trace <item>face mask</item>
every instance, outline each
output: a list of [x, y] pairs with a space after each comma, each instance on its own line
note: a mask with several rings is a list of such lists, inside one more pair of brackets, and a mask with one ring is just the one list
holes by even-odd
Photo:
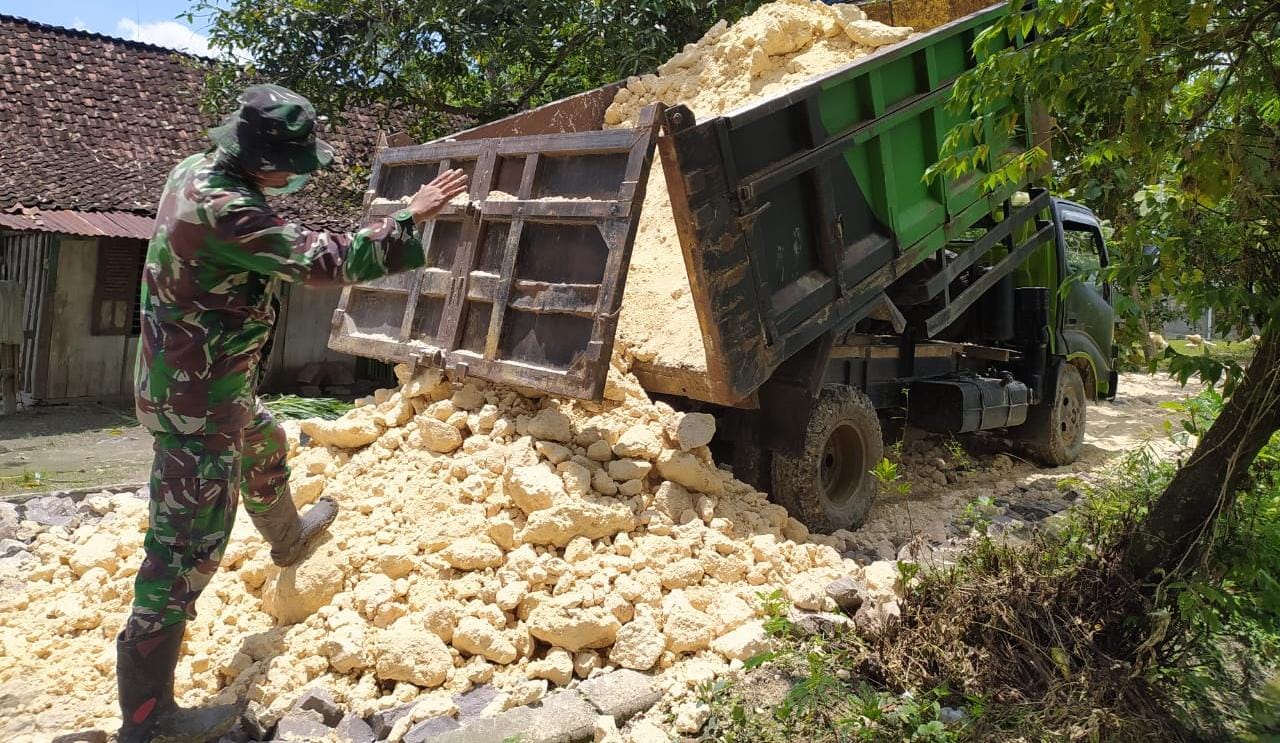
[[310, 174], [294, 174], [289, 179], [286, 185], [282, 187], [266, 187], [262, 188], [263, 193], [269, 195], [281, 195], [293, 193], [299, 191], [308, 181]]

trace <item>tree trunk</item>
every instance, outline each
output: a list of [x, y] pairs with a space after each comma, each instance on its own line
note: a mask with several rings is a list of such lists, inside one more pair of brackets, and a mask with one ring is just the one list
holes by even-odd
[[1156, 360], [1157, 351], [1151, 336], [1151, 329], [1146, 308], [1137, 282], [1133, 282], [1130, 288], [1130, 297], [1138, 308], [1138, 322], [1142, 348], [1145, 362], [1149, 365]]
[[1125, 563], [1131, 574], [1139, 580], [1150, 579], [1159, 568], [1169, 574], [1194, 563], [1204, 545], [1201, 538], [1211, 529], [1214, 519], [1233, 502], [1235, 495], [1257, 454], [1280, 426], [1280, 323], [1273, 322], [1266, 327], [1245, 374], [1215, 421], [1205, 433], [1188, 460], [1178, 471], [1141, 523], [1126, 549]]

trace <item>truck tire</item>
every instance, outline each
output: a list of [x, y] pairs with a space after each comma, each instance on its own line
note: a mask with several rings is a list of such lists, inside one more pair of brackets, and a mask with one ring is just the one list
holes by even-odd
[[1078, 369], [1070, 363], [1059, 363], [1055, 399], [1032, 406], [1028, 412], [1027, 421], [1018, 430], [1031, 456], [1042, 465], [1055, 467], [1073, 463], [1078, 459], [1082, 450], [1086, 425], [1087, 397], [1083, 379]]
[[872, 403], [863, 393], [843, 385], [828, 385], [822, 391], [812, 410], [800, 451], [796, 453], [773, 452], [771, 470], [774, 497], [791, 515], [813, 531], [826, 533], [860, 526], [872, 504], [876, 491], [876, 482], [869, 472], [883, 458], [883, 443], [879, 421]]

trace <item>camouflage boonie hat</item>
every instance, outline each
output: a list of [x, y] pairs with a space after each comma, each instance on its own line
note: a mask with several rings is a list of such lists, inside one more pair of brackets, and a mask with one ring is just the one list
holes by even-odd
[[333, 150], [328, 144], [316, 137], [316, 114], [313, 106], [306, 98], [282, 86], [264, 84], [248, 87], [239, 97], [240, 107], [226, 118], [223, 124], [209, 130], [210, 139], [222, 150], [236, 157], [242, 167], [259, 172], [280, 171], [301, 174], [312, 172], [328, 165], [333, 157]]

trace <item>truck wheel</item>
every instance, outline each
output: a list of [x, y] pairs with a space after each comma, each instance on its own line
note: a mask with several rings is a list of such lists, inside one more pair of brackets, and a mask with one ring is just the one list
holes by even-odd
[[863, 393], [843, 385], [829, 385], [823, 389], [815, 404], [807, 426], [802, 448], [798, 453], [773, 452], [771, 469], [774, 497], [798, 520], [814, 532], [829, 533], [838, 529], [851, 529], [861, 525], [874, 499], [876, 484], [869, 472], [883, 457], [883, 443], [879, 421], [874, 407]]
[[1061, 466], [1075, 462], [1080, 455], [1083, 445], [1086, 422], [1087, 397], [1082, 377], [1078, 369], [1070, 363], [1059, 364], [1056, 399], [1042, 402], [1030, 408], [1027, 421], [1020, 429], [1028, 450], [1032, 457], [1045, 466]]

